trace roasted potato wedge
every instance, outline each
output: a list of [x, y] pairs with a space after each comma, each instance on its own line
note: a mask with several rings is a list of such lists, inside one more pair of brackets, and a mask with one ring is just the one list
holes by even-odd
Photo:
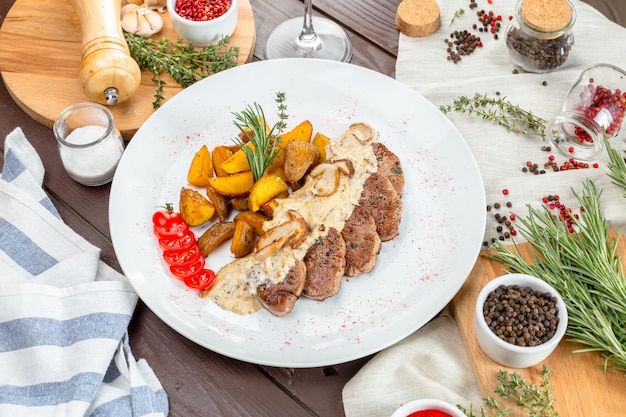
[[209, 150], [206, 145], [203, 145], [195, 154], [190, 166], [187, 177], [189, 184], [200, 187], [205, 187], [208, 183], [208, 178], [213, 176], [213, 167], [212, 158]]
[[244, 195], [236, 196], [234, 197], [229, 200], [229, 205], [236, 210], [237, 210], [241, 212], [248, 211], [249, 207], [248, 198], [248, 194], [242, 194]]
[[284, 170], [289, 183], [297, 183], [319, 159], [320, 155], [316, 148], [310, 142], [304, 142], [294, 141], [289, 144], [285, 150], [285, 159]]
[[235, 222], [230, 221], [228, 222], [216, 222], [199, 237], [198, 244], [204, 257], [208, 256], [210, 253], [222, 244], [233, 237], [235, 229]]
[[263, 225], [268, 219], [266, 216], [259, 212], [253, 212], [248, 210], [237, 214], [234, 219], [236, 221], [243, 221], [248, 223], [253, 229], [256, 235], [261, 236], [264, 232]]
[[249, 210], [256, 213], [261, 207], [263, 205], [283, 192], [288, 190], [289, 186], [280, 176], [272, 174], [266, 174], [255, 182], [250, 191], [248, 199], [249, 206]]
[[211, 153], [212, 155], [213, 168], [216, 176], [226, 176], [229, 174], [222, 169], [222, 163], [233, 155], [233, 151], [227, 146], [220, 145], [222, 146], [216, 146]]
[[222, 222], [227, 220], [229, 216], [230, 212], [230, 206], [227, 197], [224, 196], [218, 193], [214, 188], [209, 185], [208, 184], [205, 188], [206, 195], [215, 208], [216, 213], [219, 221]]
[[311, 140], [313, 129], [312, 124], [309, 120], [305, 120], [299, 124], [291, 130], [280, 135], [280, 139], [279, 146], [285, 149], [288, 144], [294, 141], [305, 142], [310, 142]]
[[276, 145], [280, 150], [279, 152], [272, 162], [268, 170], [270, 171], [283, 166], [285, 162], [285, 150], [289, 143], [295, 141], [306, 142], [310, 142], [312, 135], [313, 128], [310, 121], [306, 119], [291, 130], [280, 135]]
[[233, 237], [231, 241], [230, 252], [237, 258], [241, 258], [251, 253], [254, 248], [256, 235], [253, 227], [248, 222], [241, 220], [235, 220], [235, 227]]
[[224, 176], [211, 177], [209, 180], [209, 185], [215, 189], [220, 194], [224, 196], [236, 196], [248, 193], [254, 184], [254, 179], [251, 171], [246, 171], [240, 173]]
[[215, 213], [215, 208], [212, 203], [198, 192], [190, 188], [182, 187], [180, 194], [180, 199], [179, 203], [181, 216], [186, 223], [190, 226], [197, 226], [206, 222], [212, 218]]
[[[234, 174], [250, 170], [250, 166], [248, 162], [247, 156], [243, 148], [241, 148], [235, 152], [226, 160], [222, 163], [221, 167], [226, 173], [230, 174]], [[254, 150], [254, 146], [251, 141], [243, 145]]]
[[330, 142], [330, 138], [327, 136], [318, 132], [317, 132], [313, 138], [312, 143], [320, 155], [320, 162], [322, 163], [327, 161], [326, 147]]

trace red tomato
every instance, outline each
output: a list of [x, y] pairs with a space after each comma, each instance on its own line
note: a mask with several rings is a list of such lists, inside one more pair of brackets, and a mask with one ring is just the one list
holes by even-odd
[[165, 227], [170, 226], [174, 224], [182, 223], [183, 221], [181, 214], [173, 211], [172, 210], [170, 205], [166, 205], [166, 209], [157, 211], [153, 214], [152, 219], [154, 226]]
[[158, 239], [159, 244], [160, 248], [164, 251], [170, 251], [183, 250], [187, 249], [196, 243], [195, 236], [191, 230], [187, 229], [186, 231], [172, 239]]
[[163, 256], [164, 260], [168, 265], [172, 265], [181, 266], [190, 264], [196, 261], [201, 255], [201, 251], [198, 245], [191, 245], [189, 248], [180, 250], [170, 250], [164, 251]]
[[215, 279], [215, 274], [213, 270], [207, 269], [203, 269], [198, 273], [184, 278], [184, 282], [189, 288], [200, 290], [204, 290], [210, 287], [213, 283]]
[[189, 230], [189, 226], [184, 222], [180, 223], [174, 223], [170, 225], [164, 226], [157, 226], [155, 225], [153, 229], [156, 236], [160, 239], [168, 239], [170, 240], [179, 236], [181, 236]]
[[196, 261], [189, 264], [179, 265], [170, 265], [170, 270], [172, 274], [181, 279], [184, 279], [188, 277], [198, 273], [204, 268], [205, 264], [205, 257], [199, 257]]

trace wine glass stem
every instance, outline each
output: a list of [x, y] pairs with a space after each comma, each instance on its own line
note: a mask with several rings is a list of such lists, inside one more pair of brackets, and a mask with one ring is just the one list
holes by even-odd
[[298, 40], [301, 42], [312, 45], [318, 40], [312, 24], [312, 0], [305, 0], [304, 3], [305, 7], [305, 11], [303, 25], [302, 30], [299, 36]]

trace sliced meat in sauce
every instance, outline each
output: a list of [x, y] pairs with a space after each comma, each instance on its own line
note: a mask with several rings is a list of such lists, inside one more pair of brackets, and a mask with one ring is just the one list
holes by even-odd
[[382, 175], [374, 173], [365, 181], [364, 188], [359, 204], [371, 214], [376, 224], [377, 231], [382, 241], [387, 241], [392, 239], [399, 234], [399, 227], [401, 219], [403, 207], [403, 203], [389, 179]]
[[382, 246], [381, 240], [377, 232], [376, 224], [373, 218], [367, 210], [360, 206], [356, 206], [353, 211], [350, 217], [345, 224], [341, 234], [346, 244], [346, 257], [345, 275], [353, 277], [365, 273], [371, 272], [376, 265], [377, 259]]
[[318, 300], [322, 300], [335, 295], [339, 292], [344, 274], [346, 261], [346, 248], [344, 240], [341, 235], [336, 229], [331, 227], [328, 231], [327, 235], [311, 246], [304, 258], [307, 270], [306, 277], [306, 281], [303, 293], [306, 297]]
[[376, 156], [378, 165], [378, 169], [377, 173], [388, 178], [399, 196], [402, 196], [402, 192], [405, 180], [400, 159], [383, 144], [379, 142], [376, 142], [371, 145]]
[[281, 317], [290, 314], [297, 300], [303, 291], [307, 275], [306, 270], [306, 264], [302, 261], [298, 261], [290, 271], [282, 282], [278, 283], [266, 282], [257, 288], [257, 296], [263, 307], [275, 315]]

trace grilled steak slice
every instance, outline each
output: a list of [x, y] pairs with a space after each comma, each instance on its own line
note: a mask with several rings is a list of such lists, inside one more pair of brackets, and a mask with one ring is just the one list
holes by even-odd
[[372, 272], [376, 264], [378, 255], [382, 246], [382, 242], [377, 232], [375, 220], [363, 207], [356, 205], [349, 219], [347, 220], [341, 233], [346, 245], [346, 257], [345, 275], [354, 277], [364, 273]]
[[390, 180], [399, 197], [402, 196], [402, 192], [405, 181], [400, 159], [383, 144], [379, 142], [372, 143], [374, 153], [376, 156], [378, 165], [378, 169], [377, 173], [386, 177]]
[[292, 310], [297, 300], [302, 293], [306, 279], [306, 264], [302, 261], [298, 261], [288, 273], [283, 281], [279, 283], [273, 283], [268, 281], [257, 288], [257, 296], [262, 305], [269, 311], [275, 315], [280, 317], [288, 315]]
[[304, 287], [303, 294], [307, 297], [318, 300], [322, 300], [335, 295], [339, 292], [342, 280], [345, 270], [346, 258], [345, 260], [346, 250], [345, 243], [340, 233], [334, 228], [330, 228], [327, 235], [318, 242], [311, 246], [304, 258], [306, 265], [306, 282]]
[[371, 214], [376, 224], [377, 231], [382, 241], [387, 241], [392, 239], [399, 234], [399, 225], [401, 220], [403, 205], [402, 201], [395, 190], [390, 180], [386, 177], [375, 172], [365, 181], [363, 193], [360, 199], [359, 204]]

